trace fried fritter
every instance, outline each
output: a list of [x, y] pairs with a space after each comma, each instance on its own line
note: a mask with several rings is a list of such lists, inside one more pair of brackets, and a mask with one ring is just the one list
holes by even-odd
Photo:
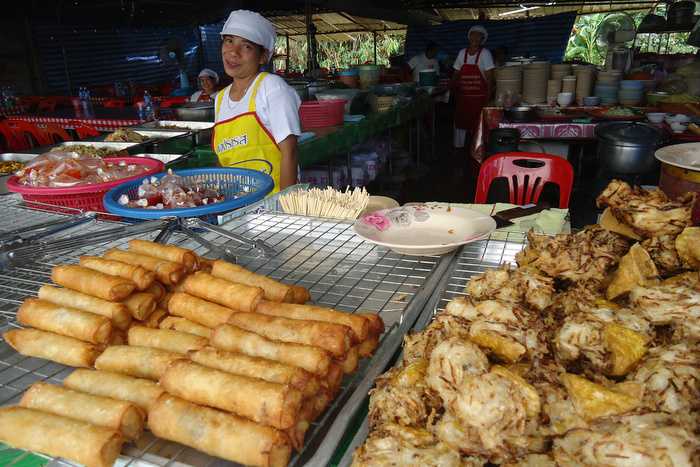
[[674, 330], [674, 340], [678, 342], [684, 340], [696, 343], [700, 338], [700, 290], [681, 284], [673, 284], [669, 285], [660, 285], [649, 287], [636, 287], [630, 292], [629, 301], [636, 310], [649, 321], [655, 325], [671, 325]]
[[464, 290], [473, 298], [479, 300], [496, 299], [511, 303], [520, 303], [537, 310], [543, 310], [552, 303], [554, 291], [553, 279], [543, 275], [533, 268], [524, 268], [512, 269], [507, 265], [498, 269], [488, 270], [481, 275], [472, 278]]

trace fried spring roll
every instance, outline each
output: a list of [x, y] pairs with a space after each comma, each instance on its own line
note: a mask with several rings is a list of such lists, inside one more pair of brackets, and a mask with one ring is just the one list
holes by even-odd
[[24, 301], [17, 314], [17, 319], [20, 324], [89, 342], [97, 344], [105, 344], [109, 342], [113, 330], [111, 320], [103, 316], [71, 308], [60, 306], [44, 300], [30, 298]]
[[116, 249], [110, 249], [104, 255], [105, 258], [123, 262], [141, 267], [155, 273], [157, 279], [165, 285], [170, 285], [178, 283], [184, 277], [185, 273], [184, 267], [181, 264], [142, 254]]
[[352, 373], [357, 369], [359, 362], [359, 346], [352, 346], [348, 351], [344, 359], [336, 361], [340, 366], [344, 374], [348, 374]]
[[323, 413], [333, 399], [333, 397], [330, 393], [326, 388], [321, 388], [313, 398], [314, 402], [314, 411], [312, 415], [311, 419], [314, 420]]
[[168, 307], [169, 312], [173, 315], [185, 318], [189, 320], [208, 327], [213, 328], [228, 321], [234, 310], [204, 300], [185, 293], [174, 293], [169, 300]]
[[185, 360], [181, 360], [172, 363], [158, 382], [168, 393], [192, 402], [229, 411], [259, 423], [281, 429], [290, 428], [296, 423], [302, 399], [302, 393], [290, 386], [267, 382], [261, 379], [245, 377], [210, 368]]
[[0, 408], [0, 441], [16, 448], [39, 452], [54, 457], [61, 457], [84, 465], [88, 467], [112, 467], [120, 452], [124, 439], [117, 431], [85, 422], [36, 410], [15, 406]]
[[213, 330], [210, 344], [221, 349], [245, 354], [250, 356], [264, 358], [302, 368], [309, 372], [322, 377], [326, 375], [331, 361], [330, 355], [322, 349], [306, 345], [292, 344], [271, 340], [255, 333], [246, 331], [240, 328], [230, 325], [221, 325]]
[[290, 302], [293, 298], [293, 292], [292, 287], [270, 278], [250, 271], [238, 265], [221, 260], [216, 260], [213, 264], [211, 275], [229, 281], [262, 288], [264, 292], [264, 298], [272, 302]]
[[135, 239], [129, 241], [129, 251], [154, 257], [181, 264], [184, 266], [186, 271], [190, 272], [198, 269], [198, 257], [193, 251], [172, 245], [164, 245], [159, 243], [143, 240]]
[[136, 440], [141, 436], [144, 426], [144, 412], [135, 405], [124, 401], [80, 392], [70, 389], [41, 382], [36, 382], [22, 396], [19, 405], [26, 408], [38, 410], [87, 422], [94, 425], [106, 427], [120, 432], [124, 437], [130, 440]]
[[292, 303], [300, 304], [304, 304], [311, 300], [311, 296], [309, 292], [305, 287], [301, 286], [294, 285], [292, 288]]
[[286, 431], [294, 449], [299, 452], [302, 449], [305, 435], [313, 420], [313, 414], [315, 410], [314, 401], [306, 399], [308, 400], [303, 401], [299, 414], [299, 418], [296, 424]]
[[149, 328], [157, 329], [162, 321], [169, 315], [167, 311], [162, 309], [157, 308], [146, 320], [140, 323], [140, 324]]
[[144, 378], [153, 380], [157, 380], [162, 376], [169, 365], [176, 360], [183, 358], [182, 355], [175, 353], [153, 348], [129, 345], [109, 346], [95, 361], [95, 369], [120, 373], [139, 378]]
[[368, 337], [369, 331], [369, 321], [366, 317], [338, 311], [328, 308], [316, 306], [285, 303], [276, 303], [263, 300], [257, 306], [254, 312], [272, 316], [276, 316], [300, 320], [313, 320], [344, 325], [352, 329], [353, 333], [353, 343], [359, 343], [363, 341]]
[[190, 334], [178, 331], [159, 329], [154, 329], [142, 326], [132, 326], [128, 332], [128, 344], [134, 346], [150, 347], [176, 353], [183, 354], [204, 348], [208, 343], [208, 339]]
[[80, 266], [72, 265], [61, 265], [53, 267], [51, 278], [55, 283], [80, 292], [110, 301], [119, 301], [123, 300], [133, 292], [136, 286], [131, 280], [107, 274]]
[[378, 314], [374, 313], [358, 313], [357, 316], [361, 316], [367, 318], [369, 321], [369, 335], [381, 335], [384, 331], [384, 323], [382, 319]]
[[248, 356], [240, 353], [230, 352], [210, 347], [205, 348], [188, 354], [191, 360], [201, 365], [239, 375], [254, 378], [259, 378], [266, 381], [279, 384], [287, 384], [301, 391], [304, 397], [312, 397], [319, 388], [319, 384], [314, 375], [300, 368], [266, 359]]
[[159, 323], [159, 329], [167, 329], [191, 334], [203, 337], [209, 339], [211, 336], [212, 329], [184, 318], [172, 316], [169, 316]]
[[115, 326], [120, 329], [127, 329], [131, 323], [132, 317], [125, 305], [112, 302], [88, 295], [66, 288], [59, 288], [47, 285], [44, 285], [39, 289], [38, 298], [59, 305], [101, 315], [110, 318]]
[[268, 338], [284, 342], [302, 344], [314, 346], [324, 349], [337, 358], [344, 358], [351, 345], [351, 329], [344, 325], [308, 320], [297, 320], [254, 313], [233, 313], [228, 322], [240, 328], [259, 334]]
[[153, 407], [149, 415], [148, 427], [158, 437], [186, 445], [216, 457], [246, 465], [270, 467], [287, 467], [291, 453], [289, 441], [284, 433], [271, 427], [261, 425], [237, 416], [206, 407], [193, 404], [179, 398], [164, 394]]
[[146, 379], [137, 378], [106, 371], [79, 369], [74, 371], [63, 381], [63, 385], [68, 388], [86, 393], [129, 402], [134, 404], [147, 413], [164, 391], [157, 383]]
[[171, 299], [173, 295], [172, 293], [166, 292], [158, 302], [157, 306], [162, 309], [169, 310], [169, 304]]
[[325, 378], [321, 381], [321, 385], [326, 387], [330, 393], [332, 397], [335, 397], [341, 386], [343, 375], [343, 371], [340, 365], [336, 363], [332, 363], [329, 368], [328, 372]]
[[362, 358], [371, 356], [378, 346], [380, 337], [379, 335], [372, 335], [369, 337], [358, 346], [359, 357], [363, 357]]
[[123, 301], [123, 304], [127, 307], [133, 318], [142, 321], [146, 320], [156, 309], [156, 302], [153, 295], [143, 292], [139, 292], [133, 294]]
[[198, 256], [199, 264], [199, 270], [205, 271], [210, 273], [213, 268], [213, 263], [217, 260], [213, 260], [200, 256]]
[[253, 311], [263, 296], [263, 290], [258, 287], [252, 287], [247, 285], [234, 283], [215, 277], [210, 274], [199, 271], [187, 278], [183, 285], [185, 292], [198, 297], [238, 311], [249, 312]]
[[35, 329], [15, 329], [3, 333], [4, 340], [20, 354], [49, 360], [75, 367], [92, 367], [96, 359], [100, 353], [100, 349], [95, 345], [73, 338]]
[[139, 291], [143, 291], [149, 288], [153, 283], [155, 279], [155, 274], [141, 267], [117, 261], [94, 256], [81, 256], [79, 265], [84, 267], [107, 274], [124, 278], [133, 281]]
[[166, 290], [164, 286], [158, 281], [154, 281], [151, 286], [144, 290], [144, 291], [153, 295], [156, 301], [160, 302], [164, 298], [166, 294]]
[[117, 329], [113, 329], [112, 335], [110, 339], [109, 345], [126, 345], [127, 343], [127, 335], [125, 331]]

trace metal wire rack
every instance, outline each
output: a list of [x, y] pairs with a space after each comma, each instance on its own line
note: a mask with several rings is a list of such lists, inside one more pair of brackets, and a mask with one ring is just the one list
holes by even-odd
[[[253, 246], [233, 242], [227, 237], [211, 231], [197, 231], [203, 240], [235, 254], [237, 262], [251, 270], [291, 284], [299, 284], [308, 288], [315, 303], [348, 312], [362, 311], [379, 312], [388, 329], [375, 356], [364, 360], [356, 373], [345, 378], [341, 393], [323, 417], [310, 428], [304, 450], [292, 459], [291, 465], [325, 465], [333, 455], [332, 447], [339, 443], [352, 416], [360, 406], [375, 376], [384, 369], [400, 344], [402, 335], [418, 317], [453, 257], [409, 257], [366, 243], [353, 234], [351, 223], [273, 213], [240, 215], [223, 226], [226, 231], [266, 242], [274, 248], [275, 255], [263, 255]], [[26, 297], [34, 295], [40, 286], [50, 281], [50, 269], [55, 264], [76, 262], [81, 255], [99, 255], [109, 248], [125, 248], [131, 236], [104, 244], [87, 246], [41, 258], [37, 261], [8, 270], [0, 270], [0, 332], [15, 325], [16, 309]], [[15, 404], [25, 389], [38, 380], [59, 384], [73, 369], [54, 363], [20, 355], [0, 340], [0, 405]], [[145, 435], [138, 443], [124, 448], [117, 466], [192, 465], [198, 466], [231, 465], [186, 447]], [[28, 225], [49, 220], [61, 214], [28, 210], [21, 202], [0, 200], [0, 215], [6, 225], [17, 226], [16, 222], [24, 222]], [[167, 242], [189, 248], [204, 256], [213, 257], [220, 252], [218, 247], [214, 251], [182, 233], [174, 231]], [[95, 221], [76, 228], [81, 233], [101, 230], [116, 225], [109, 222]], [[12, 466], [29, 454], [23, 453], [12, 460]], [[156, 232], [137, 236], [147, 239], [155, 238]], [[71, 235], [71, 231], [61, 233], [63, 237]]]

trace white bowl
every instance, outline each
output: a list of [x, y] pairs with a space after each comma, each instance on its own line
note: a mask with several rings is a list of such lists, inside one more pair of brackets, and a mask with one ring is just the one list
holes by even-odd
[[686, 124], [690, 122], [690, 117], [686, 115], [682, 114], [667, 114], [665, 118], [665, 120], [669, 125], [673, 122], [686, 123]]
[[662, 112], [652, 112], [646, 114], [647, 119], [652, 123], [658, 124], [663, 122], [667, 114]]
[[570, 92], [562, 92], [557, 95], [557, 102], [560, 106], [564, 107], [569, 105], [573, 102], [573, 98], [574, 94]]
[[685, 123], [676, 121], [672, 121], [670, 124], [671, 128], [674, 133], [681, 133], [685, 132], [688, 126], [688, 123]]

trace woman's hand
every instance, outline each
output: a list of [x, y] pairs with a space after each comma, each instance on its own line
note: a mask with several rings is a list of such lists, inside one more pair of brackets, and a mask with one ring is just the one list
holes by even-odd
[[279, 189], [281, 190], [289, 186], [296, 184], [298, 179], [298, 154], [297, 135], [290, 135], [286, 138], [277, 144], [281, 152], [280, 183]]

